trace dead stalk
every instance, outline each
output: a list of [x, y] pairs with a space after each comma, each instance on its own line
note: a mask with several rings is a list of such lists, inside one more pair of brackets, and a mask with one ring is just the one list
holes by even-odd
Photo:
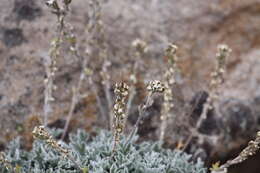
[[209, 95], [206, 101], [203, 106], [203, 110], [201, 115], [198, 120], [194, 129], [192, 129], [191, 133], [186, 141], [182, 150], [185, 151], [185, 150], [188, 146], [193, 138], [195, 134], [201, 126], [201, 125], [203, 122], [207, 117], [208, 112], [213, 108], [213, 102], [217, 100], [219, 96], [219, 95], [218, 91], [220, 86], [223, 85], [224, 81], [224, 76], [226, 65], [226, 60], [228, 57], [231, 51], [231, 49], [226, 45], [219, 45], [218, 48], [218, 52], [216, 55], [217, 63], [215, 71], [211, 74], [212, 80], [211, 78], [209, 90]]

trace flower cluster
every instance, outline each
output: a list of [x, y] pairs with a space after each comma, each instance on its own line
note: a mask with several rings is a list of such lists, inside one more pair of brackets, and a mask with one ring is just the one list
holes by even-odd
[[48, 7], [52, 9], [52, 12], [58, 15], [64, 15], [68, 9], [70, 4], [72, 1], [73, 0], [63, 0], [64, 7], [60, 7], [60, 6], [57, 1], [58, 0], [47, 0], [45, 3]]
[[147, 52], [147, 43], [144, 41], [139, 39], [135, 39], [132, 43], [132, 45], [136, 50], [139, 54], [143, 54]]
[[161, 115], [160, 118], [162, 122], [160, 130], [160, 141], [162, 142], [164, 138], [168, 120], [170, 117], [170, 110], [174, 107], [173, 100], [173, 95], [172, 86], [176, 83], [175, 78], [175, 77], [177, 70], [178, 72], [176, 63], [177, 61], [177, 55], [176, 55], [178, 47], [177, 46], [173, 44], [169, 44], [169, 45], [165, 52], [165, 55], [168, 59], [168, 64], [170, 65], [166, 72], [165, 71], [164, 80], [165, 89], [163, 97], [164, 101], [162, 107]]
[[72, 161], [79, 170], [83, 170], [81, 168], [72, 156], [70, 155], [69, 150], [64, 148], [55, 140], [53, 138], [45, 128], [44, 126], [37, 126], [39, 127], [35, 127], [32, 133], [33, 133], [34, 138], [41, 140], [45, 142], [51, 147], [60, 153], [68, 159]]
[[46, 5], [51, 8], [55, 10], [59, 10], [60, 8], [56, 0], [48, 0], [47, 2], [46, 0]]
[[218, 88], [216, 87], [224, 83], [224, 76], [226, 63], [226, 59], [227, 59], [231, 51], [231, 49], [226, 45], [223, 44], [218, 46], [218, 53], [216, 54], [217, 64], [216, 70], [211, 74], [212, 78], [210, 85], [211, 88]]
[[167, 48], [165, 52], [165, 56], [166, 56], [169, 62], [169, 64], [175, 65], [177, 60], [177, 56], [176, 55], [178, 48], [177, 46], [173, 44], [169, 44], [169, 46]]
[[149, 92], [156, 93], [156, 92], [160, 93], [164, 92], [165, 88], [164, 84], [161, 82], [157, 80], [153, 80], [155, 81], [150, 81], [147, 87], [147, 89]]
[[129, 91], [129, 87], [126, 83], [122, 82], [120, 83], [116, 83], [115, 87], [114, 92], [116, 96], [116, 100], [114, 106], [114, 126], [113, 124], [114, 130], [114, 145], [113, 149], [114, 151], [116, 146], [119, 142], [121, 133], [123, 132], [125, 120], [126, 115], [125, 112], [126, 105], [126, 101]]
[[50, 146], [59, 152], [65, 155], [66, 155], [70, 152], [68, 150], [61, 147], [56, 140], [53, 139], [53, 138], [44, 127], [45, 126], [37, 126], [39, 127], [35, 127], [32, 133], [33, 133], [34, 138], [44, 141]]

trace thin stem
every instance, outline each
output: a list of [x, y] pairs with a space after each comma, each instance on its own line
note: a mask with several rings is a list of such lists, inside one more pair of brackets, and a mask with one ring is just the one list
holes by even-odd
[[188, 146], [193, 138], [195, 134], [196, 130], [197, 132], [203, 122], [207, 117], [207, 115], [211, 107], [211, 100], [209, 95], [206, 101], [206, 103], [204, 103], [203, 110], [201, 116], [200, 116], [198, 121], [197, 122], [194, 131], [193, 129], [191, 133], [188, 137], [186, 141], [182, 150], [183, 151], [185, 151]]
[[82, 67], [81, 72], [78, 82], [78, 83], [76, 88], [73, 88], [73, 92], [72, 101], [70, 106], [69, 113], [67, 117], [65, 126], [64, 127], [63, 133], [61, 138], [63, 141], [67, 133], [69, 126], [69, 124], [72, 118], [72, 116], [76, 106], [78, 103], [80, 99], [79, 97], [79, 93], [82, 86], [83, 80], [84, 80], [86, 75], [85, 74], [85, 69], [87, 62], [86, 58], [81, 57], [78, 53], [79, 52], [75, 52], [75, 54], [78, 58], [79, 59], [83, 59], [83, 63], [81, 69]]
[[133, 101], [136, 94], [136, 89], [133, 85], [130, 89], [130, 93], [129, 98], [127, 104], [126, 112], [126, 116], [124, 124], [126, 124], [126, 122], [128, 118], [130, 110], [132, 106]]
[[110, 91], [111, 84], [110, 84], [108, 72], [107, 67], [109, 63], [105, 58], [102, 68], [102, 71], [105, 76], [106, 76], [104, 80], [104, 87], [105, 95], [108, 105], [109, 120], [110, 124], [109, 122], [110, 129], [113, 129], [113, 117], [112, 106], [113, 108], [112, 97]]
[[97, 103], [98, 108], [101, 114], [102, 118], [105, 118], [107, 120], [108, 124], [108, 129], [110, 125], [109, 121], [109, 117], [107, 115], [106, 117], [106, 112], [103, 105], [102, 104], [101, 100], [98, 94], [97, 86], [96, 85], [93, 81], [92, 77], [90, 75], [88, 79], [88, 80], [91, 87], [91, 90], [93, 90]]
[[44, 111], [43, 116], [44, 116], [43, 120], [44, 126], [47, 126], [49, 117], [52, 111], [52, 108], [51, 101], [55, 101], [52, 95], [53, 93], [53, 89], [57, 87], [54, 84], [55, 73], [57, 70], [57, 61], [59, 54], [60, 45], [63, 40], [64, 30], [64, 20], [69, 10], [69, 3], [67, 4], [63, 4], [66, 8], [62, 7], [61, 8], [57, 2], [58, 1], [54, 1], [48, 2], [47, 0], [46, 5], [50, 8], [51, 8], [53, 13], [56, 15], [57, 19], [56, 39], [51, 44], [50, 54], [48, 58], [46, 58], [45, 67], [46, 74], [47, 78], [44, 81], [45, 86], [44, 97], [44, 105], [43, 107]]
[[[132, 103], [136, 94], [136, 87], [134, 86], [136, 82], [137, 81], [134, 81], [133, 84], [130, 89], [130, 95], [127, 103], [126, 114], [126, 119], [124, 120], [127, 120], [129, 115], [130, 110], [132, 106]], [[134, 74], [134, 78], [136, 78], [137, 72], [139, 65], [138, 61], [135, 61], [133, 71], [134, 71], [133, 76]], [[135, 80], [136, 80], [137, 79], [132, 79]]]
[[[203, 105], [203, 109], [202, 113], [197, 122], [195, 128], [196, 132], [197, 132], [203, 122], [207, 117], [207, 115], [210, 109], [212, 109], [213, 105], [213, 103], [219, 96], [219, 95], [218, 91], [220, 86], [224, 83], [224, 74], [226, 66], [226, 60], [231, 50], [227, 45], [219, 45], [218, 48], [218, 52], [216, 55], [217, 63], [215, 71], [211, 74], [212, 79], [211, 79], [209, 87], [209, 95], [207, 99], [205, 104]], [[183, 151], [186, 149], [193, 137], [195, 135], [193, 131], [188, 138], [184, 146]]]
[[133, 129], [127, 139], [125, 145], [128, 145], [135, 134], [137, 133], [138, 127], [141, 121], [145, 116], [144, 114], [148, 107], [150, 107], [152, 104], [152, 98], [153, 92], [149, 92], [146, 98], [146, 99], [145, 103], [141, 106], [139, 106], [139, 115], [137, 120], [133, 128]]

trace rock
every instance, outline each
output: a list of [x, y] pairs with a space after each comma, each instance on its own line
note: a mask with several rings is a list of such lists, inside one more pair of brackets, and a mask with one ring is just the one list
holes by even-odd
[[228, 139], [229, 140], [236, 140], [239, 138], [250, 138], [250, 136], [253, 136], [256, 131], [257, 125], [256, 117], [254, 115], [252, 111], [252, 108], [243, 101], [238, 99], [229, 99], [221, 103], [220, 108], [221, 119], [223, 127], [222, 128], [223, 132], [222, 132]]
[[36, 4], [34, 0], [15, 0], [14, 5], [12, 12], [16, 19], [20, 22], [22, 20], [26, 20], [31, 21], [38, 17], [40, 17], [42, 15], [42, 11], [40, 7]]
[[24, 42], [26, 42], [26, 40], [23, 34], [23, 33], [22, 29], [18, 28], [3, 28], [1, 29], [2, 31], [1, 36], [1, 40], [6, 46], [10, 48], [13, 47], [21, 45]]

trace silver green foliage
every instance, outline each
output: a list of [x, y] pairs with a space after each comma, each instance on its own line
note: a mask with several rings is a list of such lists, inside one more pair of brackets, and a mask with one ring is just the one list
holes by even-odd
[[[62, 146], [69, 149], [78, 164], [90, 173], [206, 173], [206, 169], [203, 167], [203, 163], [199, 160], [195, 163], [189, 161], [191, 156], [176, 150], [172, 151], [173, 150], [164, 149], [160, 147], [159, 143], [144, 142], [140, 144], [136, 144], [137, 137], [134, 137], [130, 143], [126, 144], [126, 140], [124, 137], [121, 143], [112, 157], [111, 152], [113, 136], [110, 132], [104, 131], [100, 131], [96, 137], [92, 138], [85, 132], [80, 130], [75, 134], [70, 135], [70, 143], [68, 144], [61, 142]], [[10, 161], [13, 166], [17, 168], [15, 172], [20, 173], [81, 173], [76, 168], [73, 163], [61, 155], [41, 141], [35, 141], [31, 151], [27, 151], [20, 149], [20, 139], [18, 138], [11, 142], [5, 152], [6, 154], [6, 158]], [[10, 171], [5, 168], [1, 163], [0, 166], [0, 173], [9, 173]]]

